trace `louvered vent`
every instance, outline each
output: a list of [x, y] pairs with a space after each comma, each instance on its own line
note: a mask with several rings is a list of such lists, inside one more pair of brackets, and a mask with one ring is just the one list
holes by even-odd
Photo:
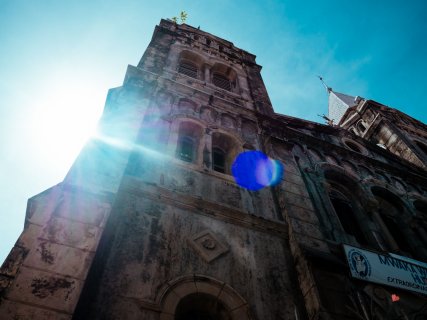
[[214, 73], [213, 76], [213, 81], [214, 85], [221, 88], [226, 90], [231, 91], [231, 84], [229, 79], [222, 75], [217, 73]]
[[179, 68], [178, 72], [186, 75], [193, 78], [197, 78], [197, 73], [198, 71], [197, 66], [191, 63], [182, 61], [179, 66]]

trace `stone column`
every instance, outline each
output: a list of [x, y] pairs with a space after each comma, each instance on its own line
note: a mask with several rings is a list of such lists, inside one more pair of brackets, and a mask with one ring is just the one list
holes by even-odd
[[205, 64], [203, 65], [204, 77], [204, 81], [208, 83], [212, 82], [211, 81], [210, 76], [210, 72], [211, 66], [207, 64]]
[[206, 170], [210, 170], [212, 165], [212, 154], [211, 156], [212, 148], [212, 136], [210, 128], [206, 128], [203, 136], [201, 140], [202, 141], [201, 145], [202, 149], [203, 169]]
[[179, 126], [181, 122], [179, 121], [173, 120], [170, 126], [170, 132], [167, 145], [167, 150], [168, 154], [172, 157], [175, 157], [175, 154], [177, 146], [179, 135]]

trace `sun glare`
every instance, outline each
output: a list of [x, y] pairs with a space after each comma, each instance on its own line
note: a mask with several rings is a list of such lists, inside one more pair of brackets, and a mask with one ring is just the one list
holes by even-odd
[[44, 82], [51, 87], [42, 87], [40, 94], [34, 104], [28, 121], [31, 134], [32, 147], [39, 156], [45, 158], [49, 165], [54, 167], [54, 169], [66, 168], [70, 166], [87, 140], [96, 132], [96, 127], [97, 121], [100, 116], [104, 103], [107, 89], [98, 87], [94, 83], [90, 83], [81, 76], [73, 78], [68, 75], [65, 79], [55, 75]]

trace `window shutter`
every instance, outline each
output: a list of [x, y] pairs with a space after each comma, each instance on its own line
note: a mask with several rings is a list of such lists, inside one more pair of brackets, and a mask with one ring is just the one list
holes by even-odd
[[213, 76], [213, 84], [216, 86], [226, 90], [231, 91], [231, 85], [230, 80], [226, 77], [220, 74], [216, 73], [214, 73]]
[[181, 61], [181, 64], [180, 62], [179, 67], [178, 72], [186, 75], [193, 78], [197, 78], [198, 71], [197, 66], [189, 62]]
[[218, 172], [225, 173], [225, 152], [222, 150], [216, 147], [214, 147], [213, 150], [213, 169]]

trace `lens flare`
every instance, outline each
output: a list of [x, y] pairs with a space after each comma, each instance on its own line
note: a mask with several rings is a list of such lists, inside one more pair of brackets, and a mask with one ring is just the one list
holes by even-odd
[[271, 159], [263, 153], [259, 151], [246, 151], [238, 155], [232, 165], [232, 173], [237, 184], [249, 190], [256, 191], [268, 186], [273, 186], [279, 183], [283, 175], [284, 167], [279, 161]]

